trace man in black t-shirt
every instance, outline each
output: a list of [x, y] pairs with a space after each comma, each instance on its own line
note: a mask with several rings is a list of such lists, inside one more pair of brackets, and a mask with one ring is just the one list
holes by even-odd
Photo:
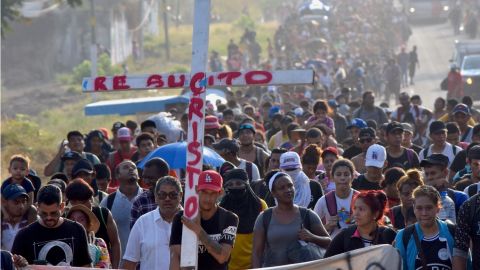
[[215, 171], [209, 170], [201, 173], [199, 179], [196, 189], [199, 199], [199, 212], [195, 220], [191, 220], [183, 215], [183, 211], [178, 213], [173, 220], [170, 242], [171, 259], [170, 264], [170, 269], [180, 269], [181, 242], [182, 240], [182, 224], [194, 232], [197, 236], [199, 241], [198, 248], [198, 258], [197, 269], [202, 270], [224, 270], [228, 269], [228, 264], [233, 246], [235, 241], [238, 224], [238, 217], [233, 213], [218, 206], [217, 200], [223, 193], [222, 187], [223, 181], [222, 177]]
[[365, 160], [366, 173], [358, 176], [352, 183], [352, 188], [358, 191], [367, 190], [380, 190], [383, 188], [379, 185], [384, 178], [383, 169], [387, 166], [386, 157], [386, 151], [384, 147], [378, 144], [374, 144], [369, 147], [366, 153], [366, 162]]
[[402, 146], [402, 142], [404, 137], [404, 128], [401, 123], [394, 121], [387, 125], [386, 133], [386, 137], [388, 146], [386, 147], [388, 164], [387, 168], [395, 167], [399, 167], [405, 170], [413, 168], [419, 168], [419, 158], [417, 154], [411, 149], [406, 148]]
[[[472, 254], [472, 264], [474, 270], [480, 270], [480, 194], [477, 194], [465, 202], [460, 208], [457, 219], [457, 224], [455, 234], [455, 242], [453, 252], [453, 260], [452, 264], [454, 269], [467, 269], [467, 262], [469, 247]], [[468, 243], [472, 243], [471, 247]]]
[[87, 267], [91, 267], [91, 261], [87, 241], [87, 236], [84, 227], [77, 223], [63, 218], [62, 215], [65, 205], [62, 201], [62, 194], [58, 187], [52, 185], [48, 185], [41, 188], [38, 193], [38, 212], [39, 220], [33, 223], [19, 231], [14, 241], [11, 253], [20, 255], [27, 259], [29, 264], [40, 264], [61, 265]]
[[367, 127], [367, 123], [363, 120], [359, 118], [353, 118], [349, 126], [347, 126], [347, 130], [348, 130], [351, 136], [352, 142], [353, 140], [353, 145], [346, 149], [343, 154], [343, 157], [347, 159], [351, 159], [357, 155], [362, 153], [362, 148], [360, 147], [359, 138], [360, 130]]

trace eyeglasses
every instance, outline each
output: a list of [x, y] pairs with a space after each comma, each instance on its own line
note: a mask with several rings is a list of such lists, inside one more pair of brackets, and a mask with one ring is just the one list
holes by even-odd
[[364, 143], [371, 143], [373, 139], [371, 138], [368, 138], [364, 139], [360, 139], [359, 142], [363, 144]]
[[177, 199], [179, 195], [179, 193], [177, 192], [170, 192], [168, 193], [164, 192], [161, 192], [157, 193], [157, 195], [160, 200], [164, 200], [168, 197], [173, 200]]

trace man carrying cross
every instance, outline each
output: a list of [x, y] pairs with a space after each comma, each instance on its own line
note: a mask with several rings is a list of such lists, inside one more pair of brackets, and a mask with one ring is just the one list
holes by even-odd
[[[110, 91], [159, 89], [188, 87], [191, 91], [191, 95], [188, 110], [188, 130], [186, 175], [184, 209], [184, 215], [191, 220], [199, 215], [199, 203], [198, 196], [195, 191], [203, 165], [203, 144], [205, 120], [206, 87], [213, 86], [247, 86], [270, 85], [290, 85], [313, 84], [314, 74], [313, 70], [294, 70], [264, 71], [260, 70], [244, 71], [216, 72], [206, 73], [208, 57], [208, 49], [211, 0], [195, 0], [194, 11], [194, 23], [192, 47], [191, 73], [173, 74], [157, 74], [134, 76], [121, 75], [109, 77], [101, 76], [93, 78], [85, 78], [82, 84], [83, 92], [105, 92]], [[195, 267], [197, 263], [197, 235], [185, 225], [182, 234], [182, 253], [180, 265], [184, 267]]]
[[223, 195], [223, 178], [215, 171], [209, 170], [201, 173], [199, 177], [199, 181], [196, 189], [199, 199], [199, 215], [193, 220], [184, 216], [182, 211], [176, 215], [173, 221], [170, 242], [170, 249], [171, 255], [170, 266], [170, 270], [176, 269], [180, 269], [180, 259], [182, 235], [182, 223], [189, 229], [194, 232], [200, 241], [198, 247], [198, 269], [213, 270], [227, 270], [230, 256], [235, 240], [239, 218], [233, 213], [218, 206], [217, 201], [220, 196]]

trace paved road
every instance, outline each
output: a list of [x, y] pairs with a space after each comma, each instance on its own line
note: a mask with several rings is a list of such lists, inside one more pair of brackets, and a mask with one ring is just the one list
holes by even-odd
[[[409, 40], [408, 47], [409, 51], [413, 45], [417, 44], [420, 64], [420, 68], [417, 72], [415, 85], [401, 91], [407, 91], [412, 94], [419, 94], [423, 100], [423, 105], [431, 109], [436, 98], [440, 96], [446, 99], [446, 91], [440, 91], [440, 82], [446, 77], [449, 70], [450, 63], [449, 61], [453, 54], [454, 40], [468, 40], [463, 34], [455, 36], [449, 23], [434, 24], [412, 25], [413, 34]], [[480, 99], [473, 102], [477, 107], [480, 107]]]
[[420, 65], [420, 69], [418, 69], [415, 81], [415, 85], [404, 89], [413, 94], [419, 94], [422, 98], [425, 107], [432, 108], [435, 99], [440, 96], [446, 98], [446, 92], [440, 90], [440, 83], [446, 76], [450, 65], [449, 60], [452, 57], [454, 40], [463, 36], [454, 36], [449, 23], [444, 23], [440, 24], [434, 24], [412, 25], [413, 34], [410, 39], [408, 45], [409, 51], [413, 45], [417, 45]]

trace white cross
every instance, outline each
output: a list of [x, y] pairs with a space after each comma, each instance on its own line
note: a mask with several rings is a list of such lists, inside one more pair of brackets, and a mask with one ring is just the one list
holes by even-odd
[[[210, 12], [211, 0], [195, 0], [192, 51], [191, 73], [171, 74], [158, 74], [131, 76], [124, 75], [107, 77], [102, 76], [94, 78], [84, 78], [82, 85], [83, 92], [97, 92], [112, 91], [158, 89], [189, 87], [191, 91], [191, 97], [189, 107], [188, 141], [184, 211], [184, 215], [190, 218], [195, 218], [198, 213], [198, 197], [195, 190], [195, 186], [198, 182], [198, 176], [202, 170], [203, 158], [201, 148], [203, 147], [206, 86], [241, 86], [264, 85], [290, 85], [313, 84], [314, 76], [313, 70], [269, 71], [255, 70], [251, 71], [206, 73], [208, 55]], [[182, 234], [181, 267], [197, 268], [198, 256], [198, 240], [195, 234], [184, 226]]]

